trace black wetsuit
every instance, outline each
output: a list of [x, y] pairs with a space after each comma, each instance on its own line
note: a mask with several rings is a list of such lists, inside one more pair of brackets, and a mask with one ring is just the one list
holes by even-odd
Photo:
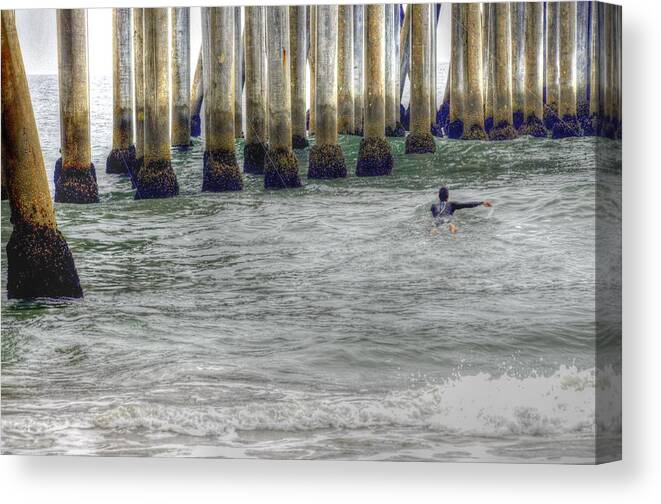
[[466, 202], [462, 203], [449, 201], [444, 201], [437, 204], [433, 204], [431, 207], [432, 216], [436, 217], [440, 217], [451, 216], [457, 210], [467, 208], [471, 208], [479, 206], [483, 204], [483, 201], [475, 202]]

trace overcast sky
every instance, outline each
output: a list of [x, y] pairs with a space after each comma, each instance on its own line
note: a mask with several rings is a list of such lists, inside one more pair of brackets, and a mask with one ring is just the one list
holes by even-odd
[[[54, 9], [31, 9], [29, 10], [16, 10], [17, 26], [27, 74], [57, 74], [56, 22]], [[91, 75], [112, 75], [112, 9], [88, 9], [88, 20], [89, 70]], [[450, 4], [443, 4], [438, 32], [438, 60], [446, 63], [449, 59], [449, 50], [450, 36], [449, 32]], [[193, 72], [201, 41], [200, 8], [191, 8], [191, 72]]]

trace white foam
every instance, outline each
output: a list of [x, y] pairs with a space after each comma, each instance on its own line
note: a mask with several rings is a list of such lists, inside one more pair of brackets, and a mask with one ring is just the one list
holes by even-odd
[[[593, 369], [579, 370], [573, 367], [562, 367], [552, 375], [521, 378], [507, 375], [492, 377], [486, 373], [449, 379], [440, 384], [427, 385], [420, 388], [392, 392], [380, 396], [312, 395], [299, 392], [286, 393], [283, 400], [272, 402], [255, 402], [229, 407], [210, 407], [198, 408], [142, 403], [127, 404], [109, 409], [94, 417], [94, 425], [100, 429], [164, 431], [194, 436], [232, 437], [236, 431], [279, 431], [292, 432], [331, 429], [348, 430], [382, 428], [416, 428], [434, 431], [483, 436], [552, 436], [570, 433], [592, 434], [595, 430], [595, 374]], [[600, 399], [619, 398], [621, 381], [615, 373], [608, 370], [601, 386]], [[618, 410], [600, 420], [604, 429], [614, 432], [620, 428], [622, 413]]]

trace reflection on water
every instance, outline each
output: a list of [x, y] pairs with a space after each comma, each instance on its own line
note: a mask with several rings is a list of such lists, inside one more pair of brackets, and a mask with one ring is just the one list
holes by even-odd
[[[619, 162], [620, 143], [592, 138], [481, 143], [440, 140], [435, 155], [404, 156], [404, 139], [391, 140], [397, 163], [392, 177], [358, 179], [353, 175], [359, 138], [341, 137], [351, 176], [341, 181], [307, 181], [301, 190], [264, 192], [260, 177], [246, 176], [243, 193], [201, 194], [203, 146], [197, 141], [189, 152], [172, 152], [182, 194], [174, 199], [134, 201], [129, 179], [104, 174], [105, 156], [110, 148], [109, 80], [93, 82], [93, 145], [102, 204], [90, 206], [56, 204], [58, 221], [74, 254], [85, 293], [83, 301], [7, 302], [5, 246], [11, 230], [5, 201], [2, 220], [2, 450], [7, 453], [51, 453], [428, 460], [593, 461], [595, 426], [595, 148]], [[57, 90], [55, 77], [32, 78], [30, 82], [49, 178], [59, 152], [58, 112], [49, 97]], [[496, 208], [459, 211], [454, 218], [459, 233], [433, 235], [429, 208], [440, 184], [449, 184], [453, 200], [492, 199]], [[603, 397], [619, 395], [619, 368], [610, 366], [602, 375], [613, 378], [600, 391]], [[618, 432], [620, 412], [598, 418], [603, 432]], [[302, 177], [307, 171], [307, 152], [298, 152]]]

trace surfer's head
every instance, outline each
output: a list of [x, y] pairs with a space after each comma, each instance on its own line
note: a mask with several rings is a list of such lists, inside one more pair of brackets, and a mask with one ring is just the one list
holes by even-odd
[[444, 186], [439, 189], [439, 193], [438, 193], [440, 201], [443, 202], [443, 201], [447, 201], [449, 197], [449, 192], [448, 188]]

